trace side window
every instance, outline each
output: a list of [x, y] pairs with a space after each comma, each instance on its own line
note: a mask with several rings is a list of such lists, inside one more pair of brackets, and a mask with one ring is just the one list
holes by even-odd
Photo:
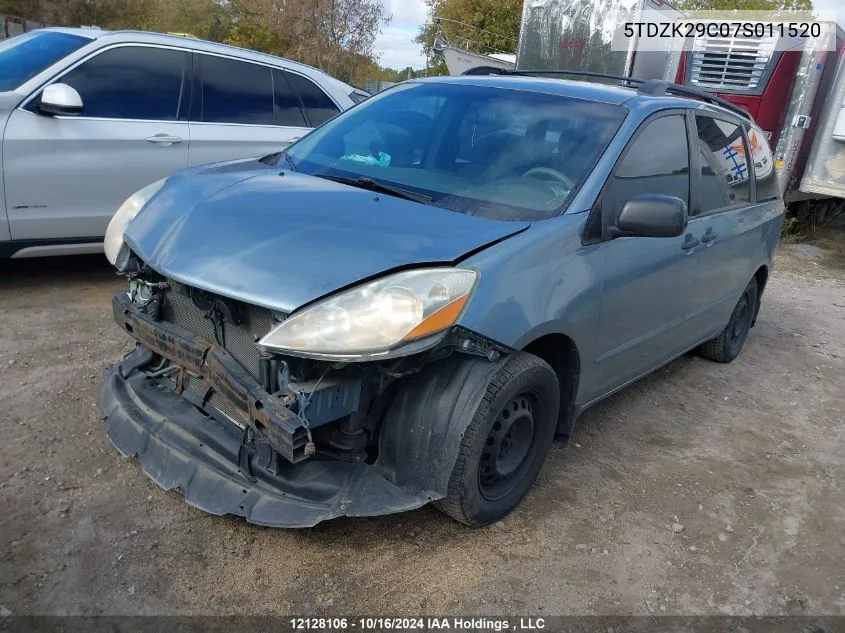
[[272, 70], [268, 67], [226, 58], [198, 54], [202, 82], [199, 120], [203, 122], [252, 124], [270, 125], [274, 124], [274, 96]]
[[696, 126], [698, 135], [701, 170], [699, 201], [699, 208], [694, 210], [694, 214], [706, 213], [718, 209], [750, 201], [750, 174], [746, 163], [745, 148], [741, 127], [737, 124], [709, 117], [696, 115]]
[[752, 155], [756, 184], [756, 194], [757, 201], [763, 201], [777, 199], [780, 195], [780, 187], [774, 164], [773, 155], [764, 133], [754, 126], [746, 130], [748, 143]]
[[273, 72], [274, 96], [275, 105], [274, 109], [275, 123], [282, 126], [307, 127], [307, 123], [303, 114], [298, 96], [292, 90], [287, 80], [283, 71], [275, 70]]
[[58, 80], [73, 87], [81, 96], [83, 103], [82, 117], [177, 121], [186, 54], [180, 51], [160, 48], [127, 46], [107, 50], [86, 61], [63, 76]]
[[290, 85], [294, 92], [298, 94], [301, 100], [311, 124], [316, 127], [338, 114], [339, 110], [332, 100], [311, 80], [295, 73], [285, 72]]
[[602, 197], [602, 208], [606, 224], [614, 223], [625, 203], [638, 195], [655, 193], [675, 196], [689, 204], [690, 176], [687, 130], [684, 116], [679, 114], [666, 116], [648, 122], [633, 142], [608, 183]]

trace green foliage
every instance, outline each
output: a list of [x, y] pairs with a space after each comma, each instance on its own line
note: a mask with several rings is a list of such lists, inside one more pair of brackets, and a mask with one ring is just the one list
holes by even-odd
[[389, 19], [380, 0], [0, 0], [0, 12], [52, 25], [65, 26], [98, 26], [105, 29], [121, 29], [128, 28], [184, 34], [208, 40], [225, 42], [289, 58], [315, 66], [344, 81], [357, 82], [367, 78], [367, 73], [378, 69], [375, 60], [374, 42], [381, 28]]
[[797, 243], [804, 240], [804, 232], [797, 218], [793, 217], [787, 217], [784, 221], [781, 234], [781, 240], [785, 243]]
[[683, 11], [702, 10], [728, 11], [735, 10], [763, 10], [770, 11], [793, 10], [812, 10], [812, 0], [682, 0], [677, 4], [677, 8]]
[[383, 81], [398, 82], [430, 75], [432, 74], [429, 70], [428, 74], [425, 69], [416, 70], [411, 67], [407, 67], [402, 69], [378, 68], [378, 72], [370, 77], [372, 79], [379, 79]]
[[231, 27], [232, 17], [226, 7], [217, 0], [0, 0], [0, 13], [15, 15], [47, 24], [65, 26], [98, 26], [105, 29], [117, 29], [128, 28], [167, 32], [189, 33], [199, 38], [221, 41]]
[[[483, 53], [498, 51], [515, 53], [522, 10], [522, 0], [426, 0], [428, 16], [416, 41], [421, 44], [433, 70], [447, 75], [444, 62], [433, 54], [433, 46], [439, 27], [455, 45], [467, 46], [471, 50]], [[442, 18], [443, 22], [438, 25], [434, 18]], [[463, 24], [473, 28], [461, 26]]]
[[229, 5], [233, 15], [233, 26], [228, 35], [227, 41], [244, 47], [258, 49], [307, 63], [320, 68], [340, 79], [353, 83], [364, 78], [364, 74], [373, 69], [375, 58], [373, 46], [380, 29], [389, 19], [380, 0], [232, 0]]
[[226, 7], [214, 0], [179, 0], [167, 2], [157, 2], [153, 9], [152, 22], [155, 26], [153, 30], [181, 33], [189, 33], [199, 38], [214, 41], [223, 41], [232, 26], [232, 18]]

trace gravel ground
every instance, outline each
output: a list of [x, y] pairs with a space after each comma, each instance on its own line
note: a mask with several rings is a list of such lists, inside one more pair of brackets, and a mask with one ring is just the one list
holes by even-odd
[[570, 447], [554, 446], [538, 482], [517, 510], [497, 525], [475, 530], [460, 526], [431, 508], [375, 519], [339, 519], [300, 532], [258, 528], [235, 518], [207, 516], [149, 482], [135, 461], [121, 458], [108, 442], [95, 402], [103, 372], [131, 345], [110, 319], [110, 297], [123, 286], [100, 257], [0, 263], [0, 539], [0, 614], [173, 614], [371, 613], [580, 614], [845, 614], [845, 274], [786, 249], [767, 288], [761, 316], [737, 362], [724, 366], [687, 355], [583, 415]]

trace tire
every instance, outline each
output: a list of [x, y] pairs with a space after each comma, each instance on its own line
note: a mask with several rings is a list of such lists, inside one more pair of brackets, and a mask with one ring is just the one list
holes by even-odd
[[559, 410], [560, 390], [556, 374], [548, 364], [536, 356], [523, 352], [514, 353], [488, 382], [478, 386], [485, 394], [462, 438], [458, 457], [450, 477], [446, 497], [433, 504], [454, 520], [470, 526], [483, 526], [501, 519], [515, 507], [536, 479], [553, 440]]
[[716, 362], [725, 363], [731, 362], [739, 355], [746, 340], [757, 310], [758, 294], [757, 280], [752, 278], [739, 300], [732, 313], [727, 326], [718, 336], [700, 346], [698, 351], [703, 357]]

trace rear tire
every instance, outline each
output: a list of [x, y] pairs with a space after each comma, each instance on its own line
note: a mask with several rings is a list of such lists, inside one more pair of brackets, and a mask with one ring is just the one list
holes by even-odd
[[757, 310], [758, 294], [758, 288], [756, 279], [752, 278], [739, 300], [725, 329], [716, 337], [700, 346], [698, 351], [703, 357], [716, 362], [725, 363], [731, 362], [739, 355], [746, 340]]
[[501, 519], [515, 507], [536, 479], [553, 440], [559, 410], [560, 390], [556, 374], [548, 364], [536, 356], [518, 351], [496, 372], [487, 384], [480, 384], [476, 387], [486, 392], [462, 438], [458, 457], [449, 481], [446, 497], [433, 504], [443, 512], [459, 522], [472, 526], [483, 526]]

